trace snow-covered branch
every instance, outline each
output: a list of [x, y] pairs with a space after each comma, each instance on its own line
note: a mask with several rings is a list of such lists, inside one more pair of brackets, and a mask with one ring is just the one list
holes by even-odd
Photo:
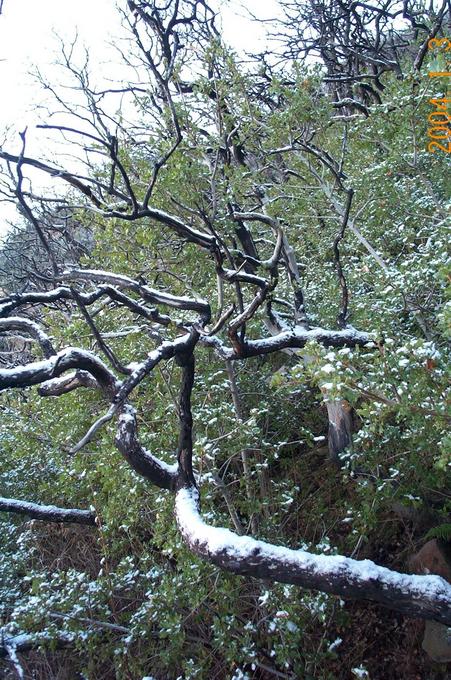
[[[155, 308], [149, 308], [111, 285], [101, 285], [92, 291], [87, 293], [77, 292], [76, 296], [86, 306], [91, 305], [106, 295], [113, 301], [128, 308], [132, 312], [149, 320], [159, 324], [167, 326], [172, 322], [169, 316], [162, 314]], [[18, 293], [0, 300], [0, 317], [6, 317], [13, 311], [20, 307], [39, 304], [49, 304], [66, 300], [75, 300], [74, 290], [66, 286], [61, 286], [46, 292], [30, 292]]]
[[46, 397], [53, 396], [60, 396], [80, 387], [91, 388], [96, 389], [100, 387], [99, 383], [86, 371], [76, 371], [69, 374], [48, 381], [42, 384], [38, 389], [39, 394]]
[[176, 463], [169, 465], [149, 452], [140, 444], [138, 436], [138, 430], [135, 410], [130, 406], [126, 405], [123, 409], [118, 419], [117, 431], [115, 441], [117, 447], [127, 461], [137, 472], [157, 486], [164, 489], [171, 490], [175, 490], [178, 476], [178, 466]]
[[133, 366], [133, 370], [131, 374], [123, 383], [115, 398], [115, 404], [123, 404], [131, 392], [162, 360], [167, 360], [185, 351], [194, 345], [198, 336], [195, 331], [178, 337], [173, 341], [165, 341], [160, 344], [158, 348], [150, 352], [146, 360]]
[[38, 342], [45, 357], [48, 358], [56, 354], [49, 337], [36, 323], [28, 319], [21, 317], [8, 317], [3, 319], [0, 318], [0, 332], [5, 332], [18, 330], [27, 334]]
[[204, 248], [211, 249], [215, 244], [215, 239], [210, 235], [193, 228], [184, 223], [177, 217], [160, 210], [153, 208], [146, 208], [143, 212], [143, 216], [151, 218], [169, 227], [181, 237]]
[[[16, 293], [5, 298], [0, 299], [0, 317], [5, 317], [18, 308], [29, 305], [45, 304], [49, 304], [63, 300], [73, 299], [73, 295], [71, 289], [67, 287], [61, 286], [49, 291], [32, 292]], [[85, 304], [91, 304], [101, 297], [102, 291], [99, 289], [93, 293], [81, 296]]]
[[124, 288], [132, 291], [138, 294], [145, 300], [154, 304], [161, 304], [178, 309], [196, 311], [201, 314], [210, 317], [210, 306], [205, 300], [199, 299], [194, 300], [185, 296], [175, 296], [168, 293], [156, 290], [129, 277], [122, 275], [105, 271], [84, 269], [74, 269], [64, 272], [61, 276], [61, 280], [83, 280], [91, 282], [105, 283], [113, 285], [120, 289]]
[[51, 644], [55, 648], [63, 647], [74, 642], [74, 635], [60, 631], [57, 636], [45, 632], [12, 634], [6, 632], [0, 629], [0, 658], [11, 658], [11, 650], [13, 653], [13, 657], [15, 652], [24, 653], [38, 649], [39, 647]]
[[304, 588], [328, 592], [344, 598], [354, 598], [370, 600], [394, 610], [401, 611], [410, 616], [436, 620], [447, 625], [451, 625], [451, 586], [443, 578], [433, 575], [422, 576], [399, 573], [377, 565], [369, 560], [358, 561], [339, 555], [317, 555], [301, 550], [295, 550], [259, 541], [247, 536], [239, 536], [227, 529], [212, 527], [204, 522], [199, 511], [199, 499], [197, 489], [193, 487], [179, 490], [176, 497], [176, 515], [178, 526], [185, 541], [192, 551], [201, 557], [226, 570], [237, 574], [297, 585]]
[[[182, 477], [192, 479], [191, 461], [192, 447], [191, 435], [192, 421], [190, 405], [190, 398], [194, 377], [194, 360], [192, 356], [193, 349], [198, 339], [198, 332], [194, 331], [178, 338], [172, 342], [164, 342], [155, 351], [150, 353], [148, 359], [137, 366], [131, 376], [126, 380], [116, 396], [112, 409], [120, 409], [120, 413], [115, 441], [117, 447], [126, 459], [135, 470], [161, 488], [174, 490]], [[178, 452], [178, 459], [182, 458], [180, 467], [177, 463], [169, 465], [152, 454], [141, 445], [138, 438], [135, 410], [125, 403], [126, 398], [138, 383], [163, 359], [168, 359], [173, 356], [183, 369], [179, 407], [180, 429]]]
[[297, 349], [303, 348], [308, 342], [315, 341], [323, 345], [333, 347], [348, 347], [363, 346], [373, 341], [372, 336], [365, 332], [359, 331], [350, 326], [340, 330], [329, 330], [320, 327], [308, 329], [298, 325], [293, 328], [276, 334], [271, 337], [246, 341], [240, 346], [240, 351], [228, 347], [216, 336], [201, 336], [201, 343], [211, 347], [225, 360], [235, 360], [247, 358], [283, 350], [288, 348]]
[[34, 519], [42, 520], [48, 522], [55, 522], [74, 523], [95, 526], [95, 514], [88, 510], [72, 509], [68, 509], [50, 505], [44, 505], [15, 499], [0, 497], [0, 511], [5, 512], [9, 512], [28, 516]]
[[43, 361], [32, 362], [24, 366], [0, 370], [0, 391], [9, 388], [22, 388], [40, 384], [58, 377], [67, 370], [78, 369], [86, 371], [92, 375], [103, 389], [110, 393], [114, 391], [116, 384], [116, 378], [103, 362], [90, 352], [79, 348], [66, 348], [55, 355]]

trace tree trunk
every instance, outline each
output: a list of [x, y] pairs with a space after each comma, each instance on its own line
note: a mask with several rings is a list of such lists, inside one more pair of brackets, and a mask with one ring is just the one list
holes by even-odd
[[352, 447], [352, 408], [346, 400], [329, 400], [325, 400], [329, 422], [328, 437], [329, 459], [337, 465], [341, 465], [340, 454], [347, 449]]

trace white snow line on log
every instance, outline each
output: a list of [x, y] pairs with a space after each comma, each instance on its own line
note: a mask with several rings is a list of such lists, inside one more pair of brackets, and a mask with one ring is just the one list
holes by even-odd
[[210, 557], [225, 555], [231, 560], [247, 561], [251, 566], [256, 558], [270, 560], [274, 565], [274, 576], [277, 581], [276, 570], [277, 564], [316, 574], [326, 581], [335, 578], [348, 579], [350, 584], [361, 585], [377, 582], [383, 587], [394, 587], [415, 600], [441, 601], [445, 604], [451, 602], [451, 585], [438, 575], [413, 575], [400, 573], [378, 565], [370, 560], [356, 560], [340, 555], [319, 555], [275, 545], [246, 536], [240, 536], [227, 529], [210, 526], [203, 521], [198, 509], [198, 492], [194, 489], [181, 488], [176, 495], [176, 519], [182, 535], [190, 546], [197, 545], [203, 548], [202, 552]]
[[78, 509], [64, 508], [52, 505], [46, 505], [10, 498], [0, 497], [0, 511], [4, 511], [27, 515], [33, 518], [51, 521], [65, 521], [79, 523], [94, 524], [94, 515], [91, 511]]

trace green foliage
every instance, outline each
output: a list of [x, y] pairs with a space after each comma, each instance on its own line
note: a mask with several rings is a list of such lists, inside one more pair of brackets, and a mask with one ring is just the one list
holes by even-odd
[[437, 527], [434, 527], [427, 532], [425, 538], [430, 539], [436, 538], [442, 540], [446, 542], [451, 542], [451, 524], [447, 524], [443, 524]]

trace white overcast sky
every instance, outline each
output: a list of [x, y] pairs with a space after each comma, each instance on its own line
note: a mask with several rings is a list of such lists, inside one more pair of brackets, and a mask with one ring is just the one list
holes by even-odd
[[[60, 47], [60, 38], [67, 41], [72, 40], [77, 32], [80, 42], [89, 48], [90, 64], [95, 64], [96, 72], [105, 78], [116, 78], [118, 57], [111, 45], [123, 34], [116, 5], [125, 6], [125, 0], [64, 0], [3, 0], [3, 12], [0, 16], [0, 90], [2, 94], [0, 106], [0, 146], [15, 154], [21, 148], [18, 133], [28, 125], [27, 142], [27, 153], [38, 154], [44, 139], [41, 131], [33, 129], [37, 123], [42, 122], [43, 109], [38, 106], [45, 103], [46, 97], [31, 74], [37, 68], [52, 79]], [[265, 46], [263, 28], [248, 20], [239, 0], [217, 0], [216, 4], [221, 6], [221, 22], [226, 42], [238, 50], [250, 50]], [[277, 0], [246, 0], [245, 6], [260, 16], [268, 19], [277, 13]], [[7, 220], [13, 219], [14, 214], [10, 206], [0, 203], [0, 236], [7, 228]]]

